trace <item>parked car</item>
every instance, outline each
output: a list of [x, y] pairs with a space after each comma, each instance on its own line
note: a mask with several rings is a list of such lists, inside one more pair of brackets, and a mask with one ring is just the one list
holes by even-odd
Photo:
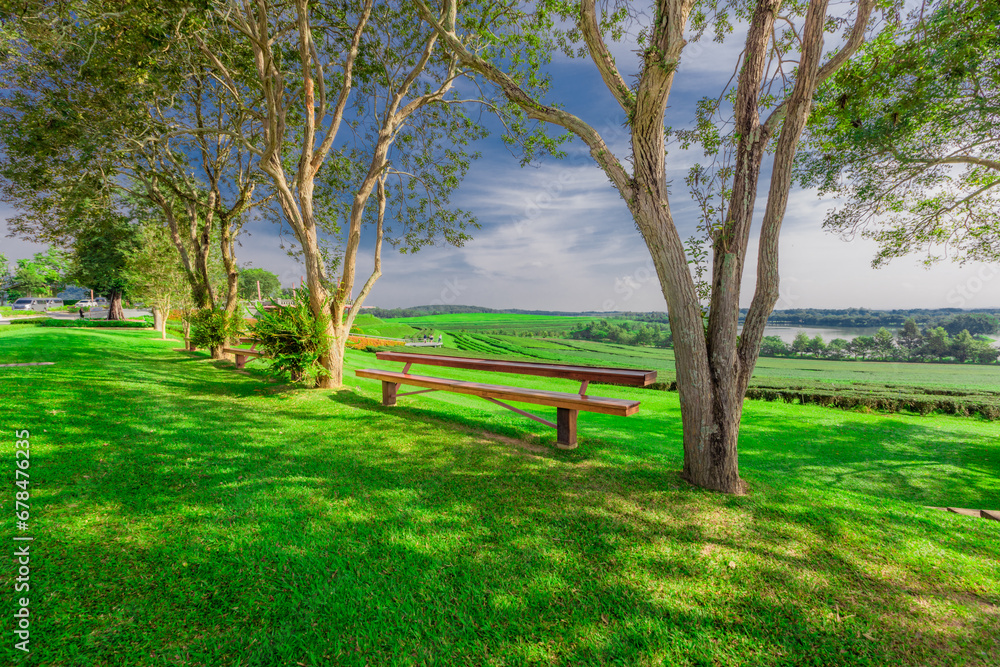
[[11, 306], [13, 310], [26, 310], [43, 311], [53, 309], [62, 308], [64, 304], [62, 299], [52, 298], [27, 297], [16, 300]]
[[81, 308], [92, 308], [90, 307], [106, 308], [108, 304], [107, 300], [103, 297], [99, 297], [96, 299], [85, 299], [77, 302], [74, 307]]

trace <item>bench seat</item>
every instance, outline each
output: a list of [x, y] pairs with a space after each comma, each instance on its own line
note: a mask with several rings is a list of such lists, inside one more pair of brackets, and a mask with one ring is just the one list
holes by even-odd
[[356, 370], [357, 376], [391, 383], [411, 385], [431, 389], [436, 389], [494, 399], [510, 400], [573, 410], [580, 410], [620, 416], [629, 416], [638, 411], [641, 402], [621, 399], [585, 396], [570, 393], [512, 387], [407, 374], [399, 372], [368, 369]]
[[260, 357], [265, 356], [263, 352], [250, 349], [230, 348], [223, 348], [223, 352], [227, 354], [233, 354], [236, 358], [236, 365], [237, 369], [243, 369], [249, 357]]

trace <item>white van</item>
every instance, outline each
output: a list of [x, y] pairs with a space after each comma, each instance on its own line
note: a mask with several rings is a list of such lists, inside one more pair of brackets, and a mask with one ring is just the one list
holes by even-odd
[[52, 298], [26, 297], [16, 300], [11, 306], [13, 310], [24, 310], [45, 311], [51, 309], [55, 309], [63, 307], [64, 303], [62, 299]]
[[39, 300], [34, 298], [20, 298], [11, 304], [12, 310], [35, 310]]

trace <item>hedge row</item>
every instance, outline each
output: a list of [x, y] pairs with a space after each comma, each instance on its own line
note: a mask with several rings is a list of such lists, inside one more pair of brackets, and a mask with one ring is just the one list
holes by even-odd
[[383, 347], [402, 346], [406, 345], [404, 341], [382, 339], [377, 337], [366, 336], [350, 335], [348, 340], [347, 347], [351, 349], [361, 350], [371, 347], [373, 348], [378, 346]]
[[[1000, 391], [925, 388], [908, 386], [888, 385], [819, 386], [781, 385], [774, 380], [764, 380], [749, 387], [746, 395], [747, 399], [818, 405], [836, 408], [888, 412], [908, 411], [921, 414], [940, 413], [967, 416], [978, 415], [989, 420], [1000, 420]], [[647, 389], [666, 391], [677, 391], [676, 381], [648, 384]]]
[[151, 328], [152, 324], [146, 321], [120, 320], [98, 320], [76, 319], [63, 320], [53, 319], [42, 320], [40, 326], [48, 327], [71, 328]]
[[989, 420], [1000, 420], [1000, 404], [982, 400], [983, 397], [970, 398], [966, 397], [944, 396], [933, 397], [917, 394], [890, 396], [885, 395], [828, 391], [750, 387], [745, 397], [752, 399], [770, 401], [783, 401], [789, 403], [811, 404], [844, 409], [863, 409], [882, 412], [894, 412], [909, 411], [924, 415], [937, 412], [962, 416], [971, 416], [977, 414]]

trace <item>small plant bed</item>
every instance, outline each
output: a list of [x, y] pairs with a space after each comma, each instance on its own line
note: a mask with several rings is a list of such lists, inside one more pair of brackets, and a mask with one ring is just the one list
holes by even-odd
[[384, 347], [382, 348], [405, 346], [405, 341], [392, 340], [364, 335], [350, 334], [348, 340], [347, 347], [351, 349], [362, 350], [371, 347]]

